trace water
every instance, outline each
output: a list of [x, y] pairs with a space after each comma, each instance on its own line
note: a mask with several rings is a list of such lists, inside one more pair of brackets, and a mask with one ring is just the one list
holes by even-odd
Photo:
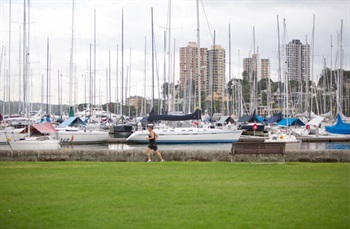
[[[70, 150], [118, 150], [141, 149], [146, 149], [147, 144], [129, 144], [121, 143], [119, 144], [99, 144], [77, 145], [63, 145], [61, 149]], [[165, 149], [187, 150], [185, 151], [192, 150], [230, 150], [233, 144], [227, 143], [222, 144], [166, 144], [162, 145], [162, 144], [158, 145], [159, 150]], [[299, 149], [302, 150], [312, 150], [310, 151], [319, 150], [350, 150], [350, 142], [301, 142]], [[7, 145], [0, 145], [0, 150], [4, 149], [8, 150], [11, 148]]]
[[302, 142], [300, 146], [300, 149], [303, 150], [328, 150], [326, 149], [333, 150], [350, 150], [350, 142]]

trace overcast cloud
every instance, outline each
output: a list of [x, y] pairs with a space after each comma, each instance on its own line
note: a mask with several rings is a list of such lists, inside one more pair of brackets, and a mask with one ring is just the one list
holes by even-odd
[[[286, 19], [286, 42], [299, 38], [303, 42], [311, 43], [312, 31], [312, 19], [314, 14], [316, 19], [315, 28], [315, 43], [314, 80], [321, 74], [324, 57], [330, 65], [330, 37], [333, 36], [333, 66], [338, 44], [337, 38], [340, 31], [340, 23], [343, 18], [343, 24], [344, 69], [350, 69], [349, 46], [350, 22], [350, 0], [311, 0], [307, 1], [291, 0], [248, 1], [242, 0], [201, 0], [200, 7], [201, 47], [209, 48], [213, 43], [213, 31], [216, 31], [216, 43], [225, 48], [228, 64], [228, 25], [231, 24], [232, 48], [232, 77], [237, 77], [239, 68], [242, 71], [242, 59], [249, 56], [253, 51], [253, 27], [255, 27], [256, 43], [261, 57], [271, 59], [271, 76], [274, 81], [277, 77], [277, 15], [279, 15], [281, 39], [283, 35], [283, 19]], [[76, 67], [76, 74], [79, 78], [79, 97], [78, 104], [84, 102], [83, 95], [84, 82], [82, 76], [87, 74], [89, 59], [89, 45], [94, 43], [94, 9], [96, 9], [97, 21], [97, 81], [102, 83], [96, 87], [98, 91], [101, 87], [101, 101], [105, 103], [105, 88], [106, 68], [108, 68], [108, 52], [111, 51], [112, 75], [112, 100], [115, 100], [116, 55], [117, 46], [119, 46], [119, 75], [121, 70], [121, 13], [124, 9], [124, 73], [129, 65], [129, 51], [131, 47], [131, 95], [143, 95], [144, 55], [144, 41], [147, 36], [147, 96], [151, 96], [151, 7], [153, 7], [155, 36], [159, 77], [163, 80], [163, 36], [168, 16], [168, 0], [150, 0], [146, 1], [132, 0], [125, 1], [115, 0], [94, 1], [90, 0], [75, 0], [74, 63]], [[52, 80], [56, 85], [58, 69], [64, 78], [64, 102], [68, 104], [68, 83], [70, 48], [72, 1], [64, 0], [32, 0], [30, 7], [30, 67], [34, 81], [33, 100], [40, 101], [41, 83], [42, 74], [46, 77], [46, 39], [50, 39], [51, 72]], [[172, 0], [171, 22], [171, 56], [175, 55], [172, 48], [176, 39], [175, 68], [175, 75], [178, 80], [179, 71], [179, 47], [185, 47], [189, 41], [196, 41], [196, 0]], [[23, 0], [12, 0], [11, 47], [11, 88], [13, 100], [18, 100], [19, 46], [20, 28], [23, 22]], [[8, 67], [9, 27], [9, 0], [1, 0], [0, 7], [0, 45], [6, 47], [7, 52], [2, 61], [0, 84], [0, 99], [3, 99], [3, 77]], [[51, 93], [53, 104], [57, 99], [57, 87], [53, 86]], [[240, 50], [240, 58], [238, 63], [238, 50]]]

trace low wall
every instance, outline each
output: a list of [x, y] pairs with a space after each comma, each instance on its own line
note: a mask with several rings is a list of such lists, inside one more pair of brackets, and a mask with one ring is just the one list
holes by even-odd
[[[0, 150], [0, 161], [90, 161], [113, 162], [146, 162], [146, 156], [144, 150], [83, 150], [68, 150], [46, 151], [22, 151]], [[162, 155], [166, 161], [221, 161], [228, 162], [232, 161], [232, 156], [228, 150], [196, 150], [162, 150]], [[285, 162], [350, 162], [350, 150], [327, 150], [311, 151], [303, 150], [305, 151], [285, 152]], [[234, 158], [236, 162], [252, 162], [256, 161], [261, 162], [278, 162], [282, 161], [282, 155], [267, 154], [261, 155], [250, 154], [248, 155], [235, 155]], [[153, 153], [152, 160], [158, 162], [158, 158]]]

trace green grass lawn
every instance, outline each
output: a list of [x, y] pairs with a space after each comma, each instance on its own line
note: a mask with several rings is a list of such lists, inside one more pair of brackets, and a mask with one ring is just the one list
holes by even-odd
[[0, 228], [175, 228], [350, 228], [350, 164], [338, 163], [237, 164], [220, 162], [206, 162], [125, 163], [79, 162], [0, 162]]

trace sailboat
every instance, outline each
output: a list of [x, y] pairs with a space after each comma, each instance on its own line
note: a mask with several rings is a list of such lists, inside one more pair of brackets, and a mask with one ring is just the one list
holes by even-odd
[[[285, 62], [284, 69], [284, 77], [285, 81], [284, 86], [284, 103], [283, 105], [285, 109], [286, 114], [286, 118], [282, 119], [278, 124], [277, 122], [277, 126], [285, 126], [286, 128], [286, 132], [284, 133], [279, 129], [277, 130], [277, 134], [272, 134], [270, 130], [268, 139], [265, 139], [265, 142], [281, 142], [286, 143], [286, 150], [298, 150], [300, 145], [301, 141], [299, 140], [290, 132], [289, 127], [291, 125], [292, 121], [296, 120], [288, 117], [289, 110], [288, 89], [288, 76], [286, 70], [287, 70], [286, 63], [288, 62]], [[284, 44], [286, 43], [285, 38], [286, 28], [285, 19], [284, 21]], [[286, 57], [286, 49], [284, 46], [284, 57]], [[279, 33], [279, 24], [278, 27], [278, 40], [280, 40]], [[278, 16], [277, 19], [277, 23], [279, 23], [278, 20]]]
[[[233, 126], [229, 125], [222, 129], [217, 129], [201, 127], [197, 127], [197, 121], [194, 121], [192, 127], [167, 128], [155, 130], [155, 132], [160, 136], [157, 140], [158, 143], [169, 144], [209, 143], [230, 143], [237, 142], [241, 135], [243, 131], [233, 129]], [[162, 121], [173, 121], [178, 122], [188, 120], [201, 120], [201, 112], [198, 108], [196, 111], [190, 114], [186, 115], [157, 115], [153, 112], [151, 112], [148, 118], [148, 122]], [[131, 136], [127, 138], [127, 142], [140, 143], [146, 143], [148, 142], [147, 138], [149, 133], [148, 130], [135, 131]]]
[[52, 134], [56, 134], [57, 132], [54, 128], [51, 123], [47, 122], [46, 123], [34, 124], [24, 129], [21, 133], [30, 133], [28, 137], [22, 138], [17, 139], [19, 140], [14, 140], [11, 136], [7, 136], [8, 143], [9, 143], [12, 150], [59, 150], [60, 148], [60, 140], [56, 139], [49, 135]]
[[335, 125], [331, 126], [327, 126], [325, 127], [326, 131], [332, 134], [337, 134], [350, 135], [350, 124], [348, 123], [344, 123], [339, 113], [337, 116], [337, 123]]
[[74, 116], [74, 113], [71, 107], [70, 112], [70, 117], [62, 123], [57, 127], [56, 128], [57, 134], [59, 139], [62, 139], [64, 142], [68, 142], [72, 144], [87, 143], [101, 143], [106, 142], [109, 138], [109, 133], [106, 131], [91, 130], [86, 127], [86, 123], [85, 123], [78, 117]]
[[124, 14], [122, 9], [122, 24], [121, 29], [122, 27], [121, 36], [122, 41], [121, 54], [122, 55], [121, 62], [122, 67], [121, 65], [122, 70], [121, 77], [122, 75], [121, 82], [122, 93], [121, 98], [121, 114], [120, 116], [113, 126], [113, 129], [114, 137], [119, 138], [126, 138], [130, 136], [134, 129], [134, 128], [133, 124], [128, 121], [124, 116], [124, 108], [123, 110], [124, 102]]
[[[155, 130], [159, 137], [157, 140], [158, 143], [170, 144], [187, 143], [230, 143], [237, 142], [243, 131], [233, 129], [231, 125], [227, 125], [226, 128], [216, 129], [201, 127], [201, 88], [200, 90], [201, 83], [200, 68], [201, 70], [200, 59], [200, 40], [199, 17], [199, 1], [197, 0], [197, 50], [197, 59], [198, 93], [198, 109], [191, 114], [185, 115], [158, 115], [152, 110], [147, 120], [150, 123], [161, 121], [173, 121], [177, 122], [187, 120], [195, 120], [192, 127], [167, 128]], [[147, 130], [139, 130], [130, 135], [127, 139], [127, 142], [140, 143], [146, 143], [148, 142], [147, 138], [149, 133]], [[154, 78], [153, 43], [154, 42], [153, 35], [153, 9], [152, 12], [152, 79], [153, 89], [154, 87]], [[154, 110], [154, 92], [153, 90], [152, 102]]]
[[[47, 134], [56, 132], [51, 123], [45, 123], [43, 124], [36, 124], [30, 125], [24, 130], [20, 133], [28, 133], [28, 136], [24, 138], [20, 138], [19, 140], [15, 140], [10, 137], [7, 138], [8, 141], [12, 150], [55, 150], [60, 149], [60, 140], [54, 139], [48, 135], [44, 136], [41, 135], [37, 136], [31, 136], [31, 129], [35, 129], [37, 133], [43, 134]], [[23, 38], [24, 36], [23, 43], [23, 87], [23, 101], [28, 119], [29, 114], [28, 109], [28, 103], [27, 98], [28, 91], [26, 87], [27, 83], [27, 72], [28, 62], [27, 53], [29, 53], [29, 43], [27, 48], [26, 41], [26, 25], [27, 27], [26, 18], [27, 20], [26, 11], [26, 0], [24, 0], [24, 15]]]

